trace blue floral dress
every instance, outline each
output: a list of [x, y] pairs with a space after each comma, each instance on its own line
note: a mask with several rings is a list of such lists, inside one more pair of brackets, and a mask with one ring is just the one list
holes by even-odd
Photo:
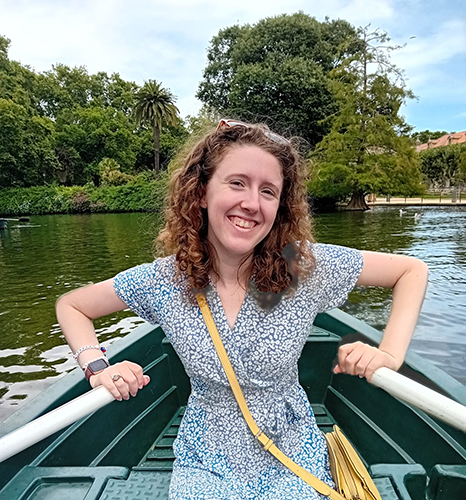
[[[186, 275], [176, 276], [176, 261], [172, 256], [132, 268], [117, 275], [114, 280], [115, 292], [133, 311], [150, 323], [159, 323], [179, 356], [191, 381], [191, 393], [174, 447], [175, 459], [170, 490], [170, 499], [195, 500], [219, 499], [240, 500], [326, 499], [292, 473], [256, 443], [239, 409], [197, 304], [190, 290]], [[316, 260], [316, 268], [306, 279], [301, 281], [294, 294], [285, 294], [277, 305], [268, 311], [260, 307], [251, 293], [247, 293], [233, 328], [229, 327], [220, 299], [214, 287], [208, 287], [207, 298], [212, 314], [251, 412], [258, 425], [286, 455], [328, 484], [332, 485], [325, 440], [317, 425], [305, 391], [299, 384], [297, 363], [316, 314], [342, 305], [358, 279], [363, 263], [361, 254], [357, 250], [331, 245], [316, 244], [311, 247]]]

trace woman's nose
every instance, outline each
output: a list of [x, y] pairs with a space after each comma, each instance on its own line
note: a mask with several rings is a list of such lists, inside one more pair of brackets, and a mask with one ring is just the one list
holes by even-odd
[[252, 213], [259, 211], [260, 205], [260, 198], [259, 193], [254, 190], [248, 190], [245, 194], [245, 195], [242, 202], [241, 203], [241, 207], [245, 210], [246, 210]]

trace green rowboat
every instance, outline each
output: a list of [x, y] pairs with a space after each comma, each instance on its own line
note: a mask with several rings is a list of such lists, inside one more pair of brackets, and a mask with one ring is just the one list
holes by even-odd
[[[111, 403], [0, 463], [0, 500], [117, 500], [168, 499], [168, 489], [174, 457], [172, 448], [190, 391], [189, 381], [179, 360], [160, 327], [144, 324], [110, 347], [107, 354], [112, 362], [130, 359], [142, 365], [151, 379], [150, 384], [130, 400]], [[311, 402], [319, 427], [326, 433], [335, 423], [339, 425], [356, 448], [368, 467], [384, 500], [466, 500], [466, 434], [356, 377], [332, 374], [331, 367], [342, 337], [352, 335], [352, 339], [377, 344], [382, 336], [379, 332], [341, 311], [336, 310], [317, 316], [300, 359], [300, 378]], [[89, 387], [78, 368], [58, 381], [0, 425], [0, 437], [7, 434], [88, 391]], [[466, 406], [466, 387], [415, 354], [409, 352], [400, 373]]]

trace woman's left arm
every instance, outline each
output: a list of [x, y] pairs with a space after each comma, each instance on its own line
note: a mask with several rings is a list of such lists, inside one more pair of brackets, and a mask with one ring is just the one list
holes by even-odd
[[428, 275], [428, 269], [425, 263], [417, 259], [405, 256], [363, 251], [362, 253], [364, 261], [363, 268], [356, 285], [387, 287], [393, 289], [393, 298], [390, 316], [385, 329], [382, 340], [378, 348], [359, 342], [341, 346], [338, 353], [338, 364], [335, 368], [335, 373], [344, 373], [365, 377], [370, 381], [374, 371], [383, 366], [393, 369], [398, 370], [402, 364], [417, 322], [426, 291]]

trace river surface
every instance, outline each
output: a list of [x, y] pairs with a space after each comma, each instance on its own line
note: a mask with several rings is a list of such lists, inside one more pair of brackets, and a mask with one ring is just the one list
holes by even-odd
[[[156, 230], [155, 221], [149, 214], [128, 214], [59, 215], [31, 217], [30, 223], [10, 222], [8, 229], [0, 232], [0, 422], [22, 404], [51, 384], [60, 376], [76, 366], [55, 318], [54, 303], [59, 296], [77, 287], [110, 278], [122, 270], [152, 260], [151, 243]], [[459, 207], [407, 207], [401, 216], [398, 207], [377, 207], [366, 213], [340, 212], [318, 215], [315, 219], [315, 230], [318, 241], [344, 245], [362, 249], [410, 255], [423, 259], [430, 267], [429, 286], [424, 306], [411, 347], [466, 385], [466, 209]], [[377, 288], [354, 290], [343, 309], [381, 330], [388, 317], [391, 301], [389, 291]], [[96, 327], [100, 342], [106, 345], [125, 335], [143, 322], [128, 310], [97, 320]]]

